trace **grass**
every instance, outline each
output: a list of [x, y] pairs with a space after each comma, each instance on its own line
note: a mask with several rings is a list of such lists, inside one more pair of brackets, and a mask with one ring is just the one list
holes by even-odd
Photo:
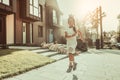
[[25, 50], [12, 50], [8, 49], [6, 50], [0, 50], [0, 54], [2, 54], [2, 56], [0, 56], [0, 79], [7, 77], [8, 77], [22, 73], [28, 71], [32, 69], [37, 68], [41, 66], [46, 65], [46, 64], [54, 62], [55, 60], [49, 58], [41, 55], [40, 54], [36, 54], [32, 52]]
[[0, 49], [0, 56], [2, 56], [10, 54], [13, 52], [17, 51], [21, 51], [21, 49]]

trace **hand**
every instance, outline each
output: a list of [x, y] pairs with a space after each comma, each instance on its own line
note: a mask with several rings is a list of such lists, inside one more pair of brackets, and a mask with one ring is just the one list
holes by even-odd
[[84, 42], [86, 41], [84, 39], [80, 39]]
[[73, 37], [77, 34], [75, 33], [70, 36]]

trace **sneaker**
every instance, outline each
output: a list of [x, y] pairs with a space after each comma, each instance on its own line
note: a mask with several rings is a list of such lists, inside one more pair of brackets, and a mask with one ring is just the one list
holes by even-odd
[[77, 66], [76, 68], [77, 64], [78, 63], [74, 63], [73, 68], [73, 70], [76, 70]]
[[73, 68], [73, 66], [69, 66], [69, 67], [66, 72], [68, 73], [71, 72], [72, 68]]

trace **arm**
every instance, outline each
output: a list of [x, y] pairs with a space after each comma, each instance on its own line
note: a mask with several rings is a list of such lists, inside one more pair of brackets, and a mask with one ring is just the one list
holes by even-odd
[[66, 33], [65, 31], [65, 38], [69, 38], [73, 36], [72, 35], [68, 35], [67, 31]]
[[78, 35], [79, 35], [81, 40], [84, 41], [82, 34], [78, 29]]
[[70, 38], [76, 36], [77, 33], [71, 34], [73, 35], [68, 35], [66, 31], [65, 34], [65, 38]]
[[70, 36], [72, 37], [76, 36], [77, 32], [75, 32], [75, 33]]

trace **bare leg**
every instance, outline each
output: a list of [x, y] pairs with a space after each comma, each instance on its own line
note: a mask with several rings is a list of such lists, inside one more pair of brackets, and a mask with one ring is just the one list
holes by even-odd
[[[75, 60], [74, 60], [74, 55], [72, 53], [69, 53], [69, 66], [72, 66], [73, 70], [76, 70], [77, 63], [75, 62]], [[71, 69], [71, 68], [70, 68]], [[71, 70], [70, 71], [71, 71]]]
[[74, 55], [71, 53], [69, 53], [69, 69], [68, 67], [67, 72], [71, 72], [72, 69], [74, 65]]

